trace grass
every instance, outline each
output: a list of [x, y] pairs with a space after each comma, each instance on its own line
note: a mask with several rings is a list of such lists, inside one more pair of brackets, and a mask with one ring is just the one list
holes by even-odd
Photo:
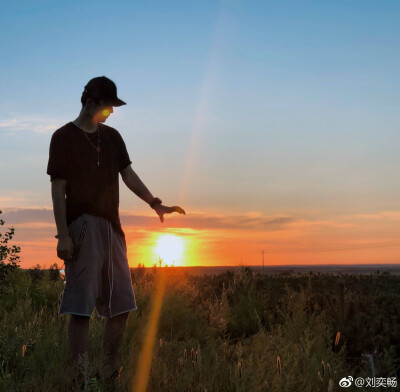
[[[399, 282], [397, 278], [312, 276], [259, 276], [244, 266], [239, 272], [217, 275], [192, 277], [176, 271], [172, 268], [164, 268], [167, 279], [158, 325], [155, 333], [147, 391], [339, 391], [338, 380], [345, 376], [367, 377], [371, 370], [361, 362], [362, 353], [373, 353], [376, 377], [394, 377], [399, 371], [398, 355], [400, 344], [394, 337], [400, 329], [395, 304], [399, 303]], [[48, 270], [41, 277], [35, 279], [27, 272], [16, 270], [6, 277], [4, 294], [0, 296], [0, 391], [74, 391], [73, 373], [67, 362], [69, 351], [67, 336], [68, 316], [58, 316], [63, 286], [61, 279], [53, 280]], [[132, 275], [138, 310], [130, 313], [121, 346], [118, 365], [122, 368], [119, 391], [131, 391], [140, 366], [139, 359], [145, 338], [157, 275], [161, 269], [153, 268], [135, 276], [135, 270]], [[91, 378], [100, 367], [102, 333], [105, 320], [94, 310], [90, 322], [88, 361], [84, 364], [86, 383], [85, 391], [107, 391], [106, 387]], [[366, 325], [369, 310], [362, 305], [367, 299], [371, 310], [380, 309]], [[394, 334], [377, 335], [377, 327]]]

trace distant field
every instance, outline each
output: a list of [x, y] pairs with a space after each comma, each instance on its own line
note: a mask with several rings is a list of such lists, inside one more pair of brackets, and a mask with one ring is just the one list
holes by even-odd
[[[279, 274], [288, 275], [309, 274], [311, 270], [312, 273], [353, 274], [400, 274], [400, 264], [353, 264], [344, 265], [340, 264], [336, 265], [301, 265], [267, 266], [263, 267], [258, 265], [256, 266], [247, 266], [255, 272], [262, 274]], [[195, 266], [193, 267], [173, 267], [175, 270], [185, 272], [191, 275], [216, 274], [224, 273], [228, 271], [239, 271], [242, 266], [215, 266], [211, 267], [207, 266]], [[134, 271], [135, 267], [130, 269]]]
[[[381, 265], [369, 264], [363, 265], [305, 265], [265, 266], [264, 268], [261, 266], [247, 266], [255, 272], [262, 274], [282, 274], [286, 275], [309, 274], [311, 270], [314, 273], [350, 274], [372, 274], [376, 273], [385, 274], [400, 274], [400, 264], [383, 264]], [[227, 266], [208, 267], [197, 266], [193, 267], [174, 267], [175, 269], [184, 271], [191, 275], [214, 274], [224, 273], [228, 271], [240, 271], [241, 266]]]

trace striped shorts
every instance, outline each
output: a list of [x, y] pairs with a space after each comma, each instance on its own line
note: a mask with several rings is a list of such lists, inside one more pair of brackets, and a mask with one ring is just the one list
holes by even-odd
[[73, 258], [65, 260], [65, 273], [66, 281], [58, 314], [73, 314], [90, 317], [95, 306], [100, 316], [108, 318], [137, 309], [136, 303], [127, 256], [126, 239], [116, 232], [109, 221], [104, 218], [85, 213], [68, 225], [68, 230], [74, 245]]

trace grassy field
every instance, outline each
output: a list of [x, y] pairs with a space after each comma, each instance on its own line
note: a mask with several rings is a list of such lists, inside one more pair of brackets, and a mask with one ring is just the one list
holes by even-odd
[[[277, 275], [261, 275], [246, 267], [216, 275], [189, 275], [181, 270], [155, 267], [131, 269], [138, 309], [130, 313], [119, 356], [119, 365], [122, 369], [119, 390], [131, 392], [143, 342], [158, 274], [162, 271], [167, 274], [167, 284], [157, 331], [147, 391], [307, 391], [372, 390], [360, 387], [341, 388], [337, 382], [343, 377], [398, 377], [400, 364], [400, 277], [375, 274], [334, 276], [329, 274]], [[69, 315], [58, 316], [63, 284], [55, 268], [51, 270], [17, 270], [7, 275], [0, 291], [0, 391], [73, 391], [72, 370], [66, 364], [69, 353], [67, 334]], [[105, 321], [94, 310], [90, 323], [89, 361], [85, 365], [86, 391], [108, 391], [100, 383], [91, 379], [100, 366], [102, 329]], [[399, 388], [375, 388], [374, 390], [397, 390]]]

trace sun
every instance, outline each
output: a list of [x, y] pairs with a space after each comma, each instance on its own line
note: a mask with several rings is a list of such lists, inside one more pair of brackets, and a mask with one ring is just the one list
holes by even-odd
[[155, 250], [155, 254], [163, 260], [164, 264], [171, 265], [177, 265], [181, 264], [181, 258], [184, 247], [184, 240], [180, 237], [176, 235], [170, 234], [161, 234], [158, 238], [156, 242]]

